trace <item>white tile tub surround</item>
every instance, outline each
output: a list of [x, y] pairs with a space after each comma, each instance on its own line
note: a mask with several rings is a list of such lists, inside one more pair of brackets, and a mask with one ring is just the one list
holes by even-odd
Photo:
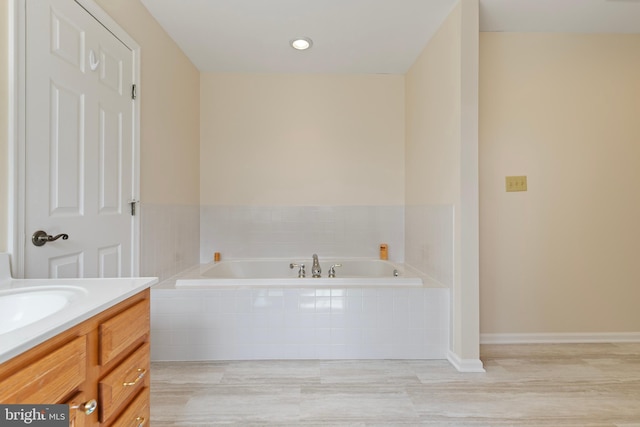
[[142, 203], [140, 207], [141, 217], [141, 275], [157, 276], [162, 281], [199, 263], [200, 217], [200, 206], [172, 205], [162, 205]]
[[317, 288], [178, 289], [157, 287], [152, 289], [151, 308], [152, 360], [251, 360], [274, 359], [446, 359], [449, 343], [449, 289], [434, 287], [410, 288], [337, 288], [327, 289]]
[[212, 260], [214, 252], [221, 252], [223, 259], [279, 257], [298, 257], [315, 253], [322, 257], [362, 257], [377, 258], [379, 254], [379, 243], [389, 244], [389, 259], [396, 262], [404, 262], [404, 206], [201, 206], [200, 263], [207, 263]]
[[429, 276], [443, 285], [450, 287], [453, 285], [453, 271], [454, 213], [454, 205], [422, 205], [418, 206], [405, 206], [406, 240], [406, 254], [405, 263]]

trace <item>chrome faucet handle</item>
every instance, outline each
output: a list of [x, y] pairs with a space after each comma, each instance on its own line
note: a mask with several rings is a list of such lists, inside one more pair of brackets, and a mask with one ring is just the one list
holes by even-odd
[[305, 271], [305, 266], [304, 264], [300, 264], [290, 263], [290, 269], [297, 268], [299, 268], [298, 274], [298, 278], [304, 278], [306, 274]]
[[343, 265], [341, 264], [334, 264], [329, 268], [328, 277], [331, 278], [335, 278], [335, 269], [336, 267], [340, 267]]

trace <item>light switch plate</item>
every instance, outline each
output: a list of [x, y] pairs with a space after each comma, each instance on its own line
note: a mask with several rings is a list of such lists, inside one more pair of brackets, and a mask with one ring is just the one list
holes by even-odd
[[527, 176], [506, 176], [506, 192], [512, 192], [527, 191]]

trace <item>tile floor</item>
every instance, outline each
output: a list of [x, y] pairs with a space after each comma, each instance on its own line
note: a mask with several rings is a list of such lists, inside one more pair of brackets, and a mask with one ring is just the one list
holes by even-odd
[[640, 427], [640, 343], [626, 344], [482, 345], [481, 356], [487, 372], [480, 374], [460, 374], [446, 361], [386, 360], [340, 361], [241, 361], [219, 362], [153, 362], [152, 367], [151, 398], [151, 426], [261, 425], [284, 426], [549, 426], [603, 426]]

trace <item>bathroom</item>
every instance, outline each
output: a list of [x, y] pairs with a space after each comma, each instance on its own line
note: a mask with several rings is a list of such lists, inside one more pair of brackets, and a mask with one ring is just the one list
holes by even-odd
[[[637, 86], [631, 72], [619, 73], [618, 69], [638, 70], [632, 52], [637, 46], [637, 35], [562, 36], [544, 32], [538, 35], [485, 33], [465, 34], [465, 2], [461, 2], [459, 15], [422, 54], [436, 59], [414, 64], [408, 74], [384, 76], [218, 76], [199, 72], [138, 1], [97, 1], [142, 46], [141, 177], [141, 273], [166, 279], [195, 264], [209, 261], [217, 250], [226, 258], [252, 256], [293, 256], [292, 244], [309, 244], [307, 233], [315, 233], [320, 245], [303, 246], [297, 256], [334, 252], [333, 239], [323, 240], [338, 215], [375, 228], [376, 235], [363, 229], [356, 239], [365, 256], [376, 257], [379, 243], [388, 242], [390, 258], [414, 264], [452, 288], [451, 351], [465, 364], [479, 361], [479, 343], [484, 342], [519, 342], [637, 340], [640, 320], [632, 302], [639, 300], [633, 268], [640, 236], [634, 220], [640, 213], [640, 202], [624, 182], [638, 182], [637, 124], [621, 111], [637, 111]], [[296, 80], [310, 90], [322, 91], [322, 83], [342, 88], [325, 92], [338, 98], [346, 85], [353, 97], [319, 111], [320, 105], [307, 106], [309, 114], [297, 118], [312, 121], [310, 126], [327, 123], [333, 106], [353, 109], [368, 103], [348, 105], [364, 96], [383, 96], [391, 103], [377, 106], [381, 111], [361, 111], [364, 125], [346, 131], [370, 132], [357, 138], [368, 150], [347, 144], [319, 151], [321, 133], [288, 134], [287, 156], [278, 156], [257, 143], [268, 136], [277, 139], [277, 128], [265, 135], [267, 120], [288, 111], [268, 108], [268, 91], [283, 90], [272, 97], [289, 95]], [[254, 146], [231, 146], [227, 157], [211, 157], [207, 151], [217, 148], [205, 141], [205, 132], [213, 132], [212, 138], [226, 138], [215, 113], [238, 110], [249, 98], [266, 116], [253, 115], [266, 126], [245, 129]], [[220, 241], [209, 238], [228, 218], [256, 217], [250, 247], [234, 240]], [[329, 186], [324, 173], [356, 158], [358, 169], [353, 188], [336, 191], [336, 182]], [[269, 237], [274, 218], [293, 219], [298, 215], [328, 218], [320, 230], [306, 227], [276, 230], [278, 238]], [[504, 176], [529, 175], [529, 192], [519, 194], [504, 194]], [[480, 54], [480, 101], [475, 112], [462, 109], [479, 96], [473, 83], [473, 57]], [[569, 46], [575, 54], [561, 63], [568, 71], [557, 68], [556, 46]], [[221, 86], [238, 105], [223, 105], [208, 91]], [[377, 144], [381, 152], [370, 152], [372, 141], [379, 140], [382, 126], [396, 145]], [[533, 80], [526, 71], [535, 64], [542, 64], [552, 71]], [[584, 104], [595, 95], [605, 110], [585, 111], [577, 107]], [[236, 179], [245, 166], [262, 172], [249, 179]], [[604, 92], [589, 91], [605, 77], [614, 75]], [[572, 80], [570, 76], [582, 70], [586, 63], [593, 71], [582, 80]], [[245, 82], [264, 95], [258, 99], [239, 89]], [[240, 161], [237, 168], [215, 166], [226, 158]], [[0, 249], [12, 249], [3, 225]], [[392, 219], [383, 233], [376, 222], [387, 215]], [[527, 96], [537, 93], [549, 95], [533, 104]], [[10, 209], [0, 211], [4, 225], [12, 218]], [[249, 154], [258, 151], [265, 162], [244, 164], [257, 159]], [[3, 175], [3, 200], [11, 195]], [[526, 133], [500, 124], [517, 123]], [[336, 113], [333, 130], [344, 124]], [[1, 115], [4, 135], [7, 126], [5, 109]], [[509, 79], [488, 78], [505, 72]], [[7, 154], [8, 145], [3, 137], [1, 148]], [[479, 185], [480, 199], [474, 193], [473, 184]], [[421, 146], [423, 140], [442, 142]], [[352, 248], [341, 244], [346, 256]], [[480, 44], [479, 54], [469, 47]], [[420, 97], [423, 90], [435, 96]], [[309, 146], [299, 144], [319, 138]]]
[[[410, 263], [450, 289], [454, 283], [455, 258], [463, 255], [453, 249], [473, 246], [454, 245], [454, 239], [474, 241], [474, 236], [453, 228], [462, 221], [454, 216], [464, 200], [473, 205], [473, 194], [462, 194], [461, 179], [475, 180], [472, 167], [460, 175], [461, 154], [466, 148], [458, 131], [464, 120], [471, 120], [470, 128], [477, 126], [471, 113], [465, 118], [457, 101], [462, 90], [455, 71], [460, 68], [461, 57], [447, 53], [460, 51], [462, 6], [439, 34], [438, 45], [427, 51], [408, 74], [290, 74], [200, 73], [200, 118], [200, 242], [199, 263], [211, 262], [214, 252], [221, 252], [223, 258], [293, 258], [316, 253], [323, 257], [377, 257], [379, 243], [388, 243], [390, 260]], [[461, 300], [476, 294], [478, 290], [462, 293], [466, 297], [452, 303], [457, 307], [468, 303], [463, 321], [471, 323], [470, 341], [455, 344], [461, 353], [466, 346], [470, 355], [457, 357], [475, 368], [478, 364], [477, 304]], [[448, 79], [445, 89], [424, 103], [418, 94], [420, 90], [431, 92]], [[169, 267], [172, 253], [147, 261]], [[143, 224], [154, 224], [153, 214], [143, 205]], [[184, 334], [162, 328], [163, 337], [179, 335], [184, 343]], [[471, 152], [477, 143], [471, 131], [468, 146]], [[472, 47], [477, 37], [472, 30], [468, 42]], [[470, 288], [477, 287], [477, 280], [470, 274]], [[426, 138], [439, 143], [425, 148]], [[153, 242], [155, 248], [166, 248], [164, 242]], [[438, 158], [428, 156], [431, 149], [438, 152]], [[448, 123], [444, 129], [431, 123]], [[417, 156], [426, 158], [425, 162], [416, 161]], [[471, 80], [473, 67], [467, 67]]]
[[[462, 94], [462, 84], [458, 77], [462, 57], [449, 53], [461, 51], [463, 9], [460, 5], [439, 36], [439, 44], [425, 52], [409, 74], [383, 74], [199, 73], [174, 44], [176, 59], [172, 60], [173, 86], [169, 94], [143, 87], [141, 162], [141, 248], [141, 273], [158, 275], [161, 281], [195, 264], [212, 261], [214, 252], [220, 252], [223, 259], [309, 257], [315, 252], [322, 257], [377, 257], [379, 243], [388, 243], [390, 260], [410, 263], [447, 287], [469, 286], [469, 292], [454, 292], [451, 311], [456, 329], [449, 342], [461, 364], [478, 365], [477, 274], [461, 275], [463, 248], [473, 252], [474, 245], [457, 245], [453, 241], [477, 241], [477, 217], [457, 218], [465, 201], [474, 210], [474, 185], [461, 187], [460, 180], [478, 181], [472, 167], [461, 170], [462, 154], [467, 146], [472, 156], [477, 143], [472, 130], [466, 146], [459, 131], [464, 121], [470, 121], [469, 130], [478, 127], [472, 111], [463, 113], [457, 100]], [[154, 39], [148, 49], [160, 48], [166, 57], [172, 50], [159, 43], [166, 35], [137, 34], [142, 29], [125, 27], [144, 49], [146, 39]], [[171, 127], [163, 132], [145, 127], [145, 117], [173, 116]], [[161, 63], [145, 65], [143, 56], [142, 83], [147, 72], [164, 68]], [[103, 4], [107, 14], [123, 13], [117, 5]], [[419, 97], [420, 91], [436, 91], [439, 97]], [[468, 45], [477, 44], [477, 34], [469, 30]], [[454, 228], [464, 220], [469, 221], [469, 229]], [[465, 67], [465, 73], [473, 81], [473, 67]], [[171, 103], [152, 99], [170, 95]], [[441, 20], [449, 14], [452, 3], [442, 13]], [[440, 142], [426, 147], [425, 139]], [[145, 144], [145, 134], [154, 144]], [[455, 307], [465, 307], [463, 316]]]

